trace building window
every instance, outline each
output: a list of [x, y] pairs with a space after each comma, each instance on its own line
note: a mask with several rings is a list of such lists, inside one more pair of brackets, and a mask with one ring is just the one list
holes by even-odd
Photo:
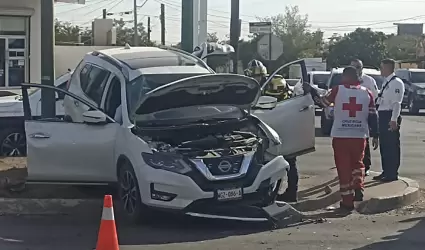
[[10, 16], [0, 16], [0, 35], [26, 35], [27, 25], [27, 19], [26, 17]]
[[26, 82], [28, 71], [28, 33], [29, 19], [28, 17], [10, 16], [0, 16], [0, 87], [19, 87], [21, 83]]

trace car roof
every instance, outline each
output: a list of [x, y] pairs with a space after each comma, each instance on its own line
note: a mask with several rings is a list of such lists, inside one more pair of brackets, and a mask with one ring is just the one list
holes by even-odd
[[311, 71], [307, 73], [314, 75], [315, 74], [329, 74], [332, 72], [328, 71]]
[[396, 71], [403, 70], [404, 72], [404, 70], [412, 72], [425, 72], [425, 69], [411, 68], [410, 69], [406, 68], [401, 68], [403, 69], [396, 69]]
[[196, 59], [182, 53], [176, 51], [163, 49], [155, 47], [122, 47], [118, 48], [114, 48], [98, 51], [104, 54], [112, 57], [118, 60], [129, 67], [130, 69], [135, 70], [143, 68], [157, 67], [168, 66], [194, 66], [200, 63]]
[[[380, 75], [380, 71], [375, 69], [367, 68], [363, 68], [363, 73], [369, 75]], [[344, 69], [345, 68], [337, 68], [332, 70], [332, 74], [338, 73], [336, 74], [342, 74], [342, 73]]]

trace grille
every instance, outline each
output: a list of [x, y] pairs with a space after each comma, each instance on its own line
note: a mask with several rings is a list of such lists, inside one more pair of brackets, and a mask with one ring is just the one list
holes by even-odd
[[223, 176], [228, 175], [237, 174], [240, 172], [243, 159], [243, 155], [238, 155], [236, 156], [229, 156], [225, 157], [213, 158], [203, 159], [203, 161], [213, 176]]

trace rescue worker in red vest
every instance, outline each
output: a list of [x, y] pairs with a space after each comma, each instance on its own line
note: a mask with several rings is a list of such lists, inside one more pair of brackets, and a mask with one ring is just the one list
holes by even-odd
[[[285, 158], [288, 163], [289, 163], [290, 167], [287, 173], [288, 185], [286, 191], [282, 194], [278, 196], [279, 200], [287, 202], [297, 202], [298, 183], [299, 179], [298, 171], [296, 163], [296, 157], [292, 157], [290, 158]], [[270, 86], [266, 86], [267, 88], [263, 94], [275, 97], [279, 100], [277, 101], [282, 101], [292, 96], [292, 93], [289, 89], [284, 78], [276, 74], [270, 83]], [[246, 76], [251, 77], [255, 79], [259, 82], [261, 86], [266, 82], [268, 78], [267, 69], [260, 61], [253, 59], [248, 64], [248, 68], [244, 71]]]
[[[340, 206], [341, 209], [350, 211], [354, 209], [354, 201], [362, 201], [363, 197], [365, 168], [363, 161], [365, 150], [366, 140], [369, 136], [373, 138], [372, 143], [373, 149], [376, 150], [379, 144], [378, 137], [378, 119], [374, 99], [372, 93], [367, 89], [360, 85], [360, 81], [356, 69], [351, 66], [344, 69], [342, 76], [342, 84], [334, 87], [325, 96], [317, 98], [325, 107], [334, 102], [334, 120], [331, 132], [333, 151], [334, 149], [334, 158], [337, 169], [342, 199]], [[305, 87], [310, 89], [313, 96], [319, 97], [317, 91], [309, 85]]]

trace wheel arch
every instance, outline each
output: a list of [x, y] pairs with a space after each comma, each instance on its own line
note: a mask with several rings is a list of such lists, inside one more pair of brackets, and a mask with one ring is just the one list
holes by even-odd
[[122, 154], [118, 157], [116, 165], [117, 166], [116, 169], [116, 175], [119, 176], [119, 172], [121, 168], [124, 164], [130, 164], [132, 166], [131, 162], [128, 157]]

